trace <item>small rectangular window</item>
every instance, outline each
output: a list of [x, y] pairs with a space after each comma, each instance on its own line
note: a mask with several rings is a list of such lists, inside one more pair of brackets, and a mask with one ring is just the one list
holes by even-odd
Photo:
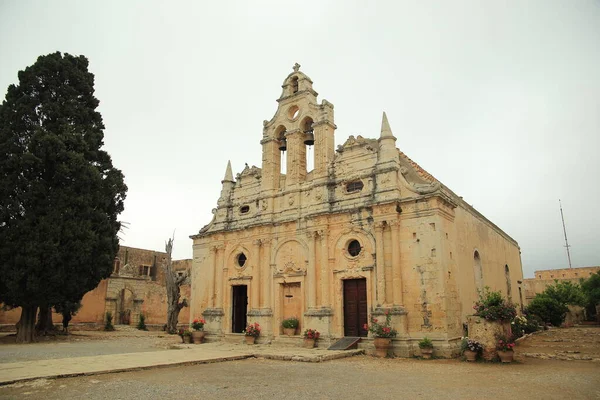
[[346, 191], [349, 193], [362, 191], [361, 190], [363, 189], [364, 185], [362, 182], [363, 181], [355, 181], [347, 183], [346, 187]]

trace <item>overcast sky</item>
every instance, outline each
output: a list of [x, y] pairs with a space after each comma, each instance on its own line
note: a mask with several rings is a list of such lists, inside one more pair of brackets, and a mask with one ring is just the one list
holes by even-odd
[[525, 277], [532, 277], [534, 270], [568, 267], [558, 201], [562, 200], [573, 267], [600, 265], [600, 2], [583, 0], [541, 1], [288, 1], [0, 1], [0, 91], [3, 99], [9, 84], [17, 82], [17, 72], [34, 63], [39, 55], [58, 51], [88, 56], [105, 125], [105, 147], [124, 174], [129, 190], [122, 220], [129, 222], [123, 245], [159, 250], [175, 229], [175, 258], [192, 258], [192, 241], [188, 238], [211, 220], [228, 159], [236, 174], [247, 164], [261, 166], [262, 121], [273, 117], [283, 81], [296, 61], [313, 81], [316, 92], [335, 105], [336, 143], [341, 145], [350, 134], [378, 138], [382, 111], [386, 111], [399, 148], [520, 243]]

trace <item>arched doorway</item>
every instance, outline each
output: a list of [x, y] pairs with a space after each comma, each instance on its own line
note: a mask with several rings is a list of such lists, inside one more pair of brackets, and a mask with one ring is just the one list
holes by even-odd
[[120, 303], [118, 321], [119, 324], [129, 325], [131, 323], [131, 319], [134, 308], [134, 295], [132, 291], [127, 288], [121, 289], [120, 298]]

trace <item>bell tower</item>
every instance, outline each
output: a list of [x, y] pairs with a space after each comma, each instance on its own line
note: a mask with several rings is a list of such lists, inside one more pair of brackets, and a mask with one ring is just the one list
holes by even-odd
[[[261, 142], [263, 147], [262, 170], [262, 192], [271, 192], [281, 189], [290, 189], [297, 186], [306, 181], [307, 177], [307, 146], [314, 146], [314, 170], [311, 176], [313, 180], [326, 179], [328, 173], [327, 168], [335, 156], [334, 141], [334, 133], [336, 128], [334, 121], [333, 105], [324, 99], [320, 105], [317, 100], [318, 93], [312, 87], [313, 83], [311, 79], [300, 70], [300, 66], [297, 62], [293, 68], [293, 72], [288, 75], [282, 85], [282, 92], [280, 97], [277, 101], [279, 105], [275, 114], [269, 121], [265, 120], [263, 124], [263, 138]], [[285, 176], [281, 169], [283, 156], [286, 162]]]

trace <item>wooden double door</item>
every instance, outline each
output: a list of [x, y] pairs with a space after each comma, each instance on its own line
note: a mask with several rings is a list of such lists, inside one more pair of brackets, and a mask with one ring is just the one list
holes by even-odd
[[363, 327], [369, 322], [368, 321], [367, 296], [367, 290], [366, 279], [352, 279], [343, 281], [343, 295], [344, 317], [344, 336], [361, 337], [366, 337], [369, 331]]

